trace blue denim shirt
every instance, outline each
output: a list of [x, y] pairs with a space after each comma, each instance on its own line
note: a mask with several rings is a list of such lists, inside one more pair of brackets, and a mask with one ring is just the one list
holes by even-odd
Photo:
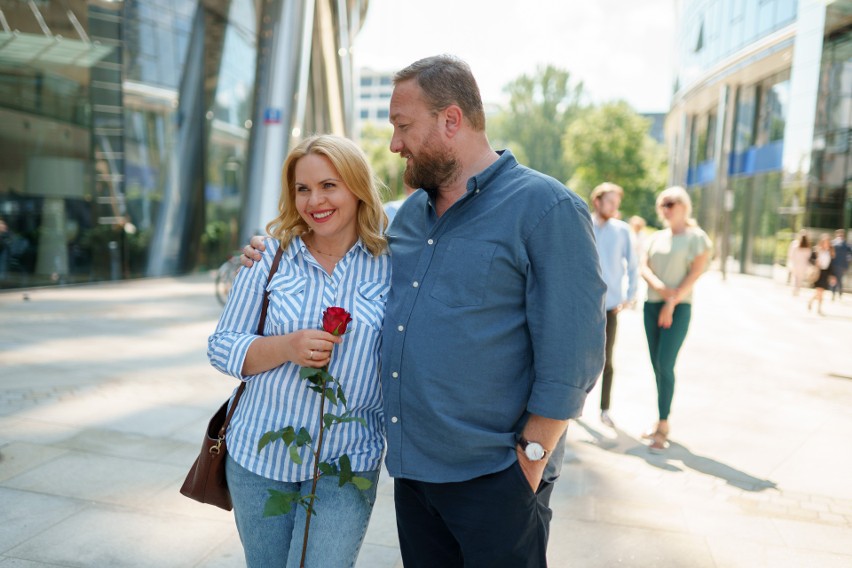
[[504, 469], [516, 460], [515, 436], [530, 413], [559, 420], [577, 417], [603, 365], [605, 324], [604, 291], [589, 211], [581, 199], [554, 179], [518, 164], [507, 149], [493, 165], [467, 181], [467, 193], [438, 218], [432, 196], [421, 190], [410, 196], [399, 210], [389, 234], [393, 268], [392, 285], [386, 312], [381, 371], [388, 446], [386, 465], [392, 476], [431, 482], [463, 481]]

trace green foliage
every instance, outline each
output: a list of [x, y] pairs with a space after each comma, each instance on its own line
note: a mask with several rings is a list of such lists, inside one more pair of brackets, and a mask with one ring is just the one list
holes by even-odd
[[385, 186], [385, 200], [388, 201], [404, 197], [403, 174], [405, 167], [405, 161], [396, 154], [390, 152], [389, 148], [393, 131], [391, 125], [379, 126], [372, 123], [366, 123], [363, 127], [361, 132], [360, 143], [376, 176]]
[[582, 110], [581, 99], [583, 95], [583, 83], [572, 85], [569, 71], [549, 65], [538, 69], [535, 75], [522, 75], [507, 85], [504, 90], [510, 95], [509, 109], [489, 119], [489, 135], [497, 147], [509, 147], [521, 163], [565, 182], [570, 175], [570, 170], [563, 157], [563, 136], [567, 127]]
[[564, 148], [564, 159], [573, 173], [568, 185], [580, 195], [587, 199], [593, 188], [605, 180], [620, 185], [625, 191], [621, 209], [623, 216], [640, 215], [652, 224], [656, 219], [654, 204], [655, 195], [665, 184], [666, 169], [664, 148], [650, 137], [648, 120], [640, 116], [624, 102], [615, 102], [588, 109], [581, 113], [568, 127], [563, 138]]

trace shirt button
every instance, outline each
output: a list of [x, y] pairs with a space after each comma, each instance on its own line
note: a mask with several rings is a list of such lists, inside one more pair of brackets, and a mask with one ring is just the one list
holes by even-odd
[[419, 287], [419, 282], [415, 281], [412, 284], [413, 287], [415, 288]]
[[403, 325], [399, 325], [397, 328], [400, 332], [404, 331], [404, 327]]
[[394, 416], [394, 417], [391, 418], [391, 422], [395, 424], [396, 423], [398, 422], [398, 418]]
[[393, 378], [398, 378], [398, 372], [392, 372], [392, 374], [391, 374]]
[[434, 243], [434, 240], [432, 239], [428, 239], [427, 242], [430, 246], [431, 245]]

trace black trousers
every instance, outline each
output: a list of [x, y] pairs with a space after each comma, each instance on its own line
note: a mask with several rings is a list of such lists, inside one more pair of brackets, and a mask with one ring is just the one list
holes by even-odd
[[605, 361], [602, 376], [601, 403], [600, 406], [601, 410], [609, 410], [611, 396], [612, 382], [614, 371], [612, 361], [613, 350], [617, 329], [617, 311], [614, 309], [606, 311], [605, 346]]
[[519, 465], [516, 461], [505, 470], [463, 482], [447, 483], [432, 483], [396, 478], [394, 484], [397, 524], [403, 563], [406, 568], [481, 568], [538, 568], [547, 566], [546, 553], [549, 525], [552, 514], [548, 504], [554, 484], [543, 481], [536, 493], [532, 491]]

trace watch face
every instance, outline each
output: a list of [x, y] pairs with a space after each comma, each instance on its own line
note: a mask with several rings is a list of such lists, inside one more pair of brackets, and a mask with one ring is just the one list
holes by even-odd
[[539, 461], [544, 457], [545, 453], [543, 447], [539, 443], [533, 442], [529, 442], [525, 448], [525, 452], [528, 458], [532, 461]]

